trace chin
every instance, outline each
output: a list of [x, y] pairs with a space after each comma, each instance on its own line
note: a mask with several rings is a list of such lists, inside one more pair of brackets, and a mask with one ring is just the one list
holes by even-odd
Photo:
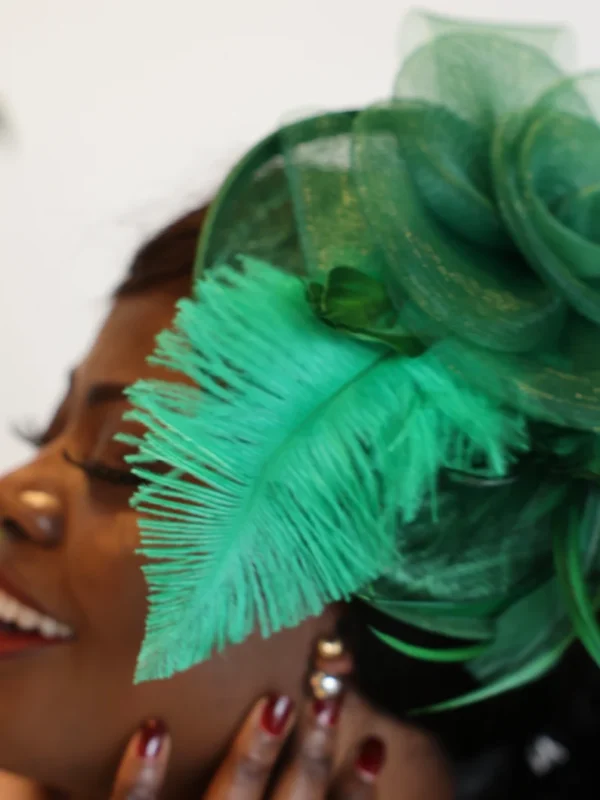
[[[0, 769], [26, 778], [42, 785], [68, 792], [75, 797], [92, 798], [97, 787], [103, 787], [105, 798], [125, 742], [131, 733], [115, 712], [116, 723], [107, 712], [108, 705], [112, 705], [106, 683], [94, 685], [93, 678], [83, 669], [77, 669], [77, 660], [69, 650], [74, 646], [68, 643], [61, 647], [32, 650], [9, 656], [0, 656]], [[7, 797], [0, 791], [0, 798]]]

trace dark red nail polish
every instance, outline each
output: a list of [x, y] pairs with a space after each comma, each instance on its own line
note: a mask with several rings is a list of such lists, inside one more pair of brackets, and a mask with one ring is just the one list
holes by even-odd
[[262, 728], [271, 735], [278, 736], [284, 732], [285, 728], [293, 709], [293, 701], [287, 696], [282, 695], [280, 696], [274, 696], [269, 699], [264, 709], [261, 721]]
[[161, 750], [167, 731], [165, 724], [161, 720], [153, 719], [146, 722], [140, 731], [138, 743], [138, 755], [140, 758], [153, 759], [157, 757]]
[[375, 737], [371, 737], [364, 742], [361, 747], [355, 763], [355, 769], [362, 777], [368, 780], [373, 780], [380, 772], [383, 766], [385, 759], [385, 746], [382, 740]]
[[313, 712], [316, 723], [320, 726], [325, 727], [332, 727], [336, 725], [338, 721], [342, 705], [342, 700], [340, 696], [335, 698], [321, 699], [315, 699], [313, 702]]

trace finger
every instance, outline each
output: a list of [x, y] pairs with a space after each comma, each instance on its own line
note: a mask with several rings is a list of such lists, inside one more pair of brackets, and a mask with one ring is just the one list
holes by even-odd
[[229, 752], [205, 795], [203, 800], [257, 800], [262, 797], [282, 747], [293, 725], [294, 719], [293, 701], [285, 696], [275, 696], [270, 698], [264, 698], [256, 704], [237, 736]]
[[362, 742], [358, 750], [354, 763], [348, 768], [344, 770], [332, 793], [333, 800], [374, 800], [377, 796], [377, 782], [384, 767], [386, 751], [383, 741], [376, 737], [371, 737]]
[[335, 749], [337, 726], [342, 704], [342, 696], [324, 699], [315, 699], [309, 709], [303, 730], [298, 742], [298, 749], [294, 759], [283, 775], [274, 793], [274, 800], [319, 800], [326, 797], [331, 777]]
[[159, 720], [149, 720], [144, 725], [131, 739], [127, 747], [119, 769], [110, 800], [155, 800], [158, 796], [163, 783], [170, 754], [171, 744], [165, 725]]
[[48, 800], [47, 794], [42, 788], [35, 785], [29, 780], [4, 772], [0, 772], [0, 797], [5, 798], [12, 798], [20, 800]]
[[354, 671], [354, 665], [352, 655], [344, 652], [341, 656], [325, 658], [318, 656], [315, 660], [315, 668], [328, 674], [341, 677], [349, 675]]

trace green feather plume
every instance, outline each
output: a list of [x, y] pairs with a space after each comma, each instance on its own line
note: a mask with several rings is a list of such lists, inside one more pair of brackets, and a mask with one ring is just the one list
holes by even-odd
[[[517, 29], [466, 24], [425, 16], [431, 39], [406, 57], [390, 102], [353, 112], [324, 115], [287, 126], [263, 141], [240, 162], [211, 206], [194, 268], [200, 280], [193, 298], [181, 302], [173, 331], [161, 334], [153, 361], [174, 371], [174, 382], [140, 382], [131, 389], [132, 417], [147, 427], [143, 440], [121, 437], [140, 448], [131, 461], [144, 483], [136, 495], [150, 606], [137, 680], [168, 677], [258, 630], [265, 636], [320, 612], [327, 603], [355, 594], [396, 621], [449, 638], [447, 647], [434, 650], [374, 633], [409, 658], [463, 662], [481, 688], [435, 706], [436, 711], [476, 702], [536, 679], [552, 668], [576, 636], [600, 665], [600, 633], [596, 620], [600, 581], [600, 385], [597, 361], [600, 316], [598, 214], [600, 143], [595, 76], [567, 78], [553, 56], [560, 29]], [[223, 265], [244, 254], [240, 269]]]
[[[389, 646], [412, 658], [442, 662], [461, 661], [482, 686], [476, 690], [417, 711], [443, 711], [482, 701], [540, 678], [555, 666], [574, 639], [578, 637], [593, 659], [600, 665], [600, 635], [595, 613], [600, 605], [598, 565], [600, 553], [600, 492], [580, 480], [545, 473], [537, 466], [528, 469], [521, 467], [512, 483], [494, 486], [454, 486], [451, 493], [441, 496], [445, 502], [436, 536], [430, 524], [424, 522], [423, 545], [428, 538], [430, 545], [420, 556], [413, 537], [411, 559], [398, 570], [388, 566], [386, 582], [378, 581], [364, 594], [364, 598], [386, 614], [420, 628], [474, 642], [465, 646], [431, 649], [416, 647], [375, 631]], [[410, 600], [411, 594], [419, 590], [422, 600]], [[411, 543], [406, 536], [404, 547]]]
[[[434, 348], [415, 359], [337, 331], [315, 317], [306, 299], [304, 282], [256, 260], [245, 259], [241, 270], [226, 266], [213, 269], [197, 286], [194, 298], [181, 301], [173, 330], [161, 333], [152, 362], [173, 369], [175, 382], [140, 381], [128, 392], [135, 409], [127, 415], [148, 429], [142, 440], [120, 437], [140, 448], [131, 461], [144, 482], [133, 501], [141, 516], [141, 553], [149, 560], [144, 568], [149, 587], [149, 616], [136, 676], [137, 681], [167, 677], [188, 668], [258, 629], [264, 637], [319, 613], [327, 603], [351, 596], [398, 561], [398, 528], [414, 519], [428, 497], [434, 522], [437, 475], [444, 467], [489, 476], [506, 474], [514, 452], [527, 446], [523, 420], [465, 388], [437, 360]], [[154, 469], [157, 462], [170, 467], [168, 471]]]

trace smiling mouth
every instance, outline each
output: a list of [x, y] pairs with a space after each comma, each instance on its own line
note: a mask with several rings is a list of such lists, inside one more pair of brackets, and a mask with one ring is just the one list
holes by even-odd
[[7, 590], [0, 588], [0, 656], [17, 653], [24, 650], [56, 644], [62, 644], [74, 637], [74, 632], [70, 627], [31, 607], [21, 600], [16, 598]]

